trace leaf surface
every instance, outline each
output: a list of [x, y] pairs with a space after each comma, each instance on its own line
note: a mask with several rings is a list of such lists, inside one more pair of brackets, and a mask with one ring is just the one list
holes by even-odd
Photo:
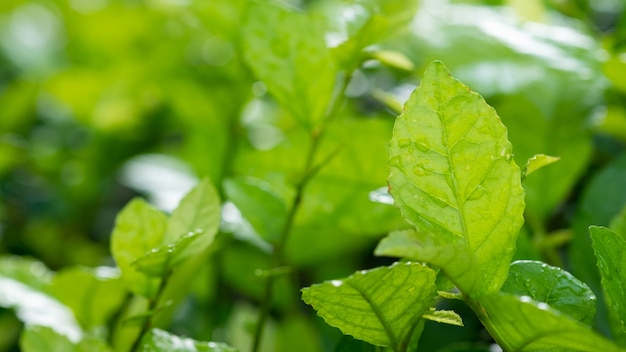
[[153, 329], [145, 335], [141, 342], [140, 352], [237, 352], [237, 349], [228, 346], [222, 343], [210, 342], [202, 342], [187, 338], [180, 337], [159, 329]]
[[43, 351], [66, 352], [112, 352], [105, 342], [93, 337], [86, 337], [76, 344], [70, 341], [67, 337], [48, 327], [38, 326], [27, 326], [20, 339], [20, 347], [23, 352], [39, 352]]
[[137, 259], [142, 257], [151, 250], [160, 246], [164, 237], [168, 219], [166, 215], [151, 206], [143, 200], [136, 198], [126, 205], [118, 215], [116, 221], [111, 240], [111, 252], [122, 273], [122, 277], [131, 291], [139, 295], [153, 298], [157, 291], [158, 279], [150, 278], [138, 270], [133, 264]]
[[[463, 284], [467, 294], [497, 291], [505, 279], [510, 261], [514, 253], [517, 234], [523, 222], [524, 192], [521, 185], [519, 168], [512, 159], [511, 145], [507, 138], [506, 129], [493, 109], [476, 93], [451, 76], [443, 64], [434, 61], [426, 70], [421, 84], [413, 93], [405, 105], [403, 113], [396, 119], [390, 147], [390, 160], [391, 172], [389, 180], [392, 195], [404, 218], [420, 232], [429, 233], [435, 246], [453, 246], [465, 249], [472, 259], [470, 271], [479, 274], [475, 277], [480, 283]], [[450, 267], [440, 266], [457, 285], [462, 278], [450, 275]]]
[[595, 317], [597, 300], [594, 294], [588, 286], [563, 269], [545, 264], [539, 261], [522, 260], [511, 263], [509, 274], [501, 289], [502, 292], [508, 293], [520, 296], [527, 296], [538, 302], [547, 303], [551, 307], [570, 317], [587, 325], [591, 326]]
[[319, 124], [324, 116], [333, 91], [335, 76], [335, 65], [325, 44], [321, 27], [305, 14], [295, 12], [273, 3], [253, 1], [249, 7], [242, 34], [245, 58], [257, 78], [264, 82], [268, 90], [280, 105], [294, 116], [303, 126], [310, 128]]
[[539, 303], [526, 296], [520, 297], [504, 293], [481, 296], [479, 310], [483, 310], [489, 318], [488, 329], [490, 333], [499, 343], [506, 344], [501, 346], [505, 351], [568, 351], [593, 352], [624, 351], [594, 332], [588, 327], [575, 321], [553, 309], [545, 303]]
[[132, 263], [140, 271], [149, 276], [157, 278], [161, 278], [167, 275], [172, 269], [190, 256], [186, 254], [186, 250], [202, 236], [201, 230], [194, 231], [180, 237], [175, 243], [163, 245], [150, 251]]
[[212, 242], [216, 234], [220, 224], [220, 218], [221, 214], [220, 201], [217, 192], [209, 179], [205, 178], [200, 181], [181, 201], [170, 217], [163, 243], [166, 244], [174, 244], [184, 236], [189, 237], [191, 233], [195, 233], [193, 242], [193, 246], [179, 246], [180, 253], [177, 256], [182, 260], [196, 255], [205, 250]]
[[389, 346], [396, 351], [405, 351], [415, 328], [420, 321], [423, 314], [428, 311], [436, 296], [435, 272], [422, 264], [414, 263], [397, 263], [389, 267], [383, 267], [358, 272], [343, 280], [335, 280], [311, 286], [302, 290], [302, 297], [305, 302], [313, 306], [329, 325], [339, 328], [345, 334], [378, 346]]
[[591, 236], [593, 249], [597, 258], [597, 265], [600, 270], [602, 287], [604, 292], [607, 305], [611, 329], [615, 338], [622, 346], [626, 346], [626, 294], [625, 290], [626, 276], [626, 234], [613, 232], [607, 228], [592, 226], [589, 230]]
[[244, 179], [232, 179], [224, 181], [224, 188], [229, 200], [233, 202], [241, 212], [243, 217], [247, 220], [258, 234], [264, 239], [273, 243], [279, 239], [280, 235], [283, 230], [288, 211], [286, 202], [274, 191], [268, 183], [256, 178], [249, 177]]
[[118, 309], [126, 295], [125, 286], [120, 277], [120, 273], [117, 269], [106, 267], [89, 268], [85, 267], [70, 267], [60, 271], [53, 278], [51, 290], [55, 297], [72, 309], [77, 319], [86, 330], [90, 330], [95, 327], [102, 327], [107, 325], [107, 321], [114, 312]]

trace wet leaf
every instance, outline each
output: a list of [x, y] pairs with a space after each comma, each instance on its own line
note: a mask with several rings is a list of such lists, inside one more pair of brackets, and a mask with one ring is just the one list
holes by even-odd
[[488, 325], [488, 330], [498, 341], [505, 351], [568, 351], [593, 352], [622, 351], [621, 349], [591, 330], [589, 327], [575, 321], [555, 310], [545, 303], [539, 303], [526, 296], [520, 297], [504, 293], [484, 296], [480, 300], [480, 306], [473, 309], [484, 312], [490, 321]]
[[384, 267], [358, 272], [348, 278], [317, 284], [302, 290], [302, 299], [308, 304], [312, 305], [328, 324], [338, 328], [345, 334], [378, 346], [389, 346], [396, 351], [405, 351], [414, 330], [424, 313], [428, 312], [436, 296], [435, 272], [422, 264], [414, 263], [397, 263], [389, 267]]
[[163, 245], [150, 251], [132, 263], [138, 270], [150, 277], [161, 278], [165, 276], [177, 265], [190, 257], [185, 254], [186, 249], [197, 242], [202, 233], [199, 229], [195, 232], [191, 232], [179, 238], [175, 243], [171, 244]]
[[[452, 77], [442, 63], [434, 62], [427, 69], [420, 85], [407, 101], [403, 112], [396, 120], [390, 147], [390, 160], [391, 174], [389, 178], [391, 193], [405, 220], [415, 227], [420, 236], [430, 237], [428, 261], [439, 266], [461, 290], [470, 295], [497, 291], [505, 280], [510, 261], [515, 251], [516, 238], [523, 221], [524, 193], [520, 183], [520, 172], [512, 157], [511, 145], [507, 138], [506, 129], [495, 112], [480, 96]], [[440, 258], [446, 254], [443, 247], [454, 247], [455, 252], [462, 253], [467, 265], [460, 272], [458, 261]], [[386, 254], [379, 247], [378, 254]]]
[[625, 290], [626, 274], [626, 234], [613, 232], [607, 228], [592, 226], [589, 230], [591, 236], [593, 249], [597, 258], [597, 263], [602, 278], [601, 281], [608, 309], [610, 326], [615, 338], [622, 346], [626, 346], [626, 294]]
[[521, 260], [511, 264], [508, 276], [500, 291], [520, 296], [527, 296], [538, 302], [546, 303], [551, 307], [570, 317], [587, 325], [591, 326], [595, 317], [597, 300], [594, 294], [588, 286], [561, 268], [548, 265], [539, 261]]

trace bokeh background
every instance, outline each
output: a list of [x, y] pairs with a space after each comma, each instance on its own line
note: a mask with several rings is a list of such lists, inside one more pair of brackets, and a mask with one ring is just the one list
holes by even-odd
[[[5, 0], [0, 2], [0, 251], [4, 259], [0, 272], [22, 260], [35, 260], [56, 271], [73, 266], [114, 266], [108, 244], [116, 213], [134, 196], [142, 196], [164, 211], [171, 211], [185, 193], [202, 177], [210, 177], [224, 202], [223, 223], [216, 249], [199, 266], [188, 291], [163, 327], [199, 339], [224, 341], [244, 349], [251, 342], [247, 332], [262, 298], [262, 283], [254, 271], [271, 265], [267, 248], [250, 216], [236, 206], [239, 189], [270, 188], [288, 199], [308, 149], [307, 131], [274, 100], [266, 85], [255, 77], [244, 58], [241, 23], [245, 0]], [[333, 351], [337, 345], [352, 351], [369, 350], [322, 323], [311, 311], [290, 318], [294, 305], [300, 308], [298, 288], [389, 262], [371, 255], [376, 242], [389, 231], [404, 226], [395, 208], [386, 204], [387, 146], [397, 108], [419, 82], [419, 76], [431, 60], [442, 60], [456, 77], [484, 96], [504, 120], [519, 166], [537, 152], [557, 156], [562, 160], [528, 177], [526, 222], [518, 246], [518, 258], [538, 259], [567, 268], [601, 295], [597, 271], [587, 232], [588, 225], [609, 225], [626, 204], [626, 3], [622, 0], [566, 0], [448, 1], [422, 0], [408, 6], [388, 21], [401, 24], [368, 46], [346, 92], [347, 99], [321, 147], [322, 154], [340, 150], [307, 187], [287, 253], [291, 265], [298, 271], [300, 281], [280, 287], [273, 310], [273, 326], [267, 350]], [[324, 29], [328, 46], [335, 47], [360, 29], [377, 10], [376, 1], [289, 1], [312, 15]], [[465, 329], [428, 323], [422, 342], [425, 351], [485, 350], [491, 343], [469, 311], [457, 306], [466, 320]], [[15, 350], [21, 324], [10, 309], [0, 311], [0, 350]], [[600, 308], [596, 328], [609, 335], [605, 313]]]

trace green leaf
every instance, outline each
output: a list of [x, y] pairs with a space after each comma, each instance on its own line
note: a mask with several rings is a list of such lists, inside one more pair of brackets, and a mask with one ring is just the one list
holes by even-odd
[[288, 111], [303, 125], [308, 128], [316, 127], [323, 118], [332, 95], [336, 73], [334, 63], [331, 59], [330, 52], [326, 46], [321, 28], [314, 21], [304, 14], [289, 10], [273, 3], [255, 1], [250, 4], [242, 33], [244, 54], [247, 62], [258, 79], [264, 82], [272, 95], [281, 106]]
[[137, 294], [150, 298], [155, 296], [158, 286], [158, 279], [150, 278], [138, 270], [133, 263], [151, 250], [160, 246], [163, 241], [167, 224], [167, 216], [144, 201], [136, 198], [126, 205], [117, 216], [111, 240], [111, 252], [122, 273], [122, 277], [130, 290]]
[[464, 326], [461, 318], [456, 312], [449, 310], [437, 310], [434, 308], [430, 308], [430, 310], [422, 316], [422, 318], [437, 322], [442, 323], [459, 326]]
[[544, 167], [556, 162], [561, 159], [558, 157], [550, 156], [542, 154], [536, 154], [528, 160], [526, 164], [522, 170], [522, 177], [524, 178], [532, 173], [537, 170]]
[[390, 191], [405, 220], [429, 236], [436, 247], [454, 246], [468, 255], [472, 266], [459, 275], [472, 275], [480, 282], [473, 283], [461, 277], [449, 274], [457, 264], [454, 260], [445, 265], [436, 256], [432, 258], [466, 294], [474, 295], [487, 292], [496, 292], [505, 280], [510, 261], [514, 253], [517, 234], [523, 222], [524, 192], [520, 183], [520, 170], [512, 159], [512, 149], [504, 126], [495, 112], [480, 96], [452, 77], [441, 62], [434, 62], [427, 68], [420, 86], [413, 93], [405, 105], [404, 111], [396, 120], [390, 147]]
[[382, 267], [356, 273], [348, 278], [317, 284], [302, 290], [302, 299], [308, 304], [313, 306], [329, 325], [339, 328], [344, 333], [377, 346], [389, 346], [395, 351], [405, 351], [414, 330], [424, 313], [428, 311], [436, 296], [435, 272], [422, 264], [414, 263], [396, 263], [389, 267]]
[[9, 278], [0, 275], [0, 307], [14, 309], [18, 318], [27, 325], [40, 325], [50, 327], [60, 334], [67, 336], [72, 341], [78, 341], [82, 335], [82, 331], [70, 309], [49, 295], [16, 280]]
[[615, 338], [622, 346], [626, 346], [626, 294], [624, 290], [624, 284], [626, 280], [626, 234], [622, 233], [616, 233], [604, 227], [591, 226], [589, 230], [591, 236], [593, 249], [597, 258], [597, 264], [602, 277], [601, 282], [607, 304], [611, 329]]
[[185, 251], [191, 244], [196, 242], [202, 235], [202, 230], [188, 233], [179, 238], [175, 243], [171, 244], [163, 245], [150, 251], [132, 263], [138, 270], [150, 277], [161, 278], [167, 275], [174, 267], [182, 262], [190, 256], [185, 255]]
[[595, 317], [597, 300], [594, 294], [588, 286], [561, 268], [548, 265], [539, 261], [521, 260], [511, 264], [508, 276], [500, 291], [520, 296], [527, 296], [538, 302], [547, 303], [551, 307], [570, 317], [587, 325], [591, 326]]
[[121, 280], [119, 270], [108, 267], [89, 268], [85, 267], [70, 267], [62, 270], [55, 275], [52, 284], [51, 290], [55, 297], [72, 309], [77, 319], [86, 330], [106, 326], [109, 319], [122, 303], [126, 295], [125, 285]]
[[473, 307], [490, 333], [505, 351], [568, 351], [593, 352], [624, 351], [594, 332], [588, 327], [575, 321], [555, 310], [545, 303], [536, 302], [527, 296], [520, 297], [504, 293], [482, 296], [479, 305]]
[[272, 189], [270, 184], [260, 179], [249, 177], [247, 178], [232, 179], [224, 181], [224, 189], [230, 201], [234, 203], [241, 212], [243, 216], [252, 226], [257, 233], [264, 239], [273, 243], [279, 240], [280, 235], [284, 228], [288, 210], [286, 202], [279, 194]]
[[20, 340], [20, 347], [22, 351], [27, 352], [56, 351], [54, 352], [75, 352], [75, 345], [64, 335], [58, 333], [50, 327], [38, 326], [28, 326], [22, 334]]
[[104, 341], [91, 337], [86, 337], [76, 344], [71, 341], [65, 336], [59, 333], [51, 328], [42, 326], [27, 326], [20, 339], [20, 347], [23, 352], [40, 352], [44, 351], [65, 352], [111, 352], [111, 350]]
[[230, 347], [226, 344], [213, 342], [202, 342], [187, 338], [180, 337], [159, 329], [152, 329], [149, 333], [144, 336], [141, 342], [141, 347], [138, 351], [145, 352], [227, 352], [237, 352], [237, 349]]
[[479, 290], [480, 281], [479, 272], [475, 268], [475, 262], [473, 256], [465, 246], [460, 244], [442, 245], [433, 240], [437, 240], [425, 232], [417, 232], [413, 230], [406, 230], [402, 231], [395, 231], [391, 233], [380, 242], [375, 251], [375, 254], [381, 256], [390, 256], [426, 262], [430, 263], [443, 269], [448, 277], [464, 292], [475, 292]]
[[[183, 236], [194, 236], [193, 242], [193, 246], [189, 246], [185, 239], [185, 243], [178, 243], [180, 253], [175, 256], [181, 261], [187, 258], [195, 256], [207, 249], [212, 242], [216, 234], [220, 224], [221, 210], [219, 197], [215, 189], [210, 180], [205, 178], [198, 183], [181, 201], [177, 208], [173, 212], [170, 218], [163, 242], [166, 244], [176, 244]], [[189, 233], [196, 233], [192, 235]]]
[[383, 64], [387, 66], [407, 71], [413, 71], [415, 68], [415, 66], [411, 60], [401, 52], [390, 50], [377, 50], [368, 52], [368, 53], [372, 58], [377, 60]]

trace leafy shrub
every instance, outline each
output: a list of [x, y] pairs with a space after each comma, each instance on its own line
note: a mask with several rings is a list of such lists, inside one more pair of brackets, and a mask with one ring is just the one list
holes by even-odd
[[490, 351], [498, 346], [507, 351], [620, 351], [626, 346], [623, 262], [626, 210], [624, 140], [624, 7], [617, 3], [600, 8], [592, 2], [507, 2], [508, 6], [473, 5], [432, 1], [312, 1], [285, 5], [261, 1], [14, 1], [1, 3], [0, 102], [0, 246], [6, 254], [0, 257], [0, 350], [49, 351]]

